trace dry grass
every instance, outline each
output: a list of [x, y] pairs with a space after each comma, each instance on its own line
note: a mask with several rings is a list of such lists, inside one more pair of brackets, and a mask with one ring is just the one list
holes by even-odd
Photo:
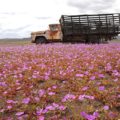
[[0, 41], [0, 45], [27, 45], [32, 44], [30, 39], [1, 39]]

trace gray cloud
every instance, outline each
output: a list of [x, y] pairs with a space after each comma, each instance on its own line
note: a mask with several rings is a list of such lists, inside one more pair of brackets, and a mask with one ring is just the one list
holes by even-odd
[[69, 0], [68, 3], [68, 5], [74, 7], [78, 8], [79, 12], [84, 13], [92, 12], [93, 13], [102, 13], [108, 10], [108, 9], [112, 9], [113, 4], [114, 6], [115, 0], [82, 0], [84, 1], [80, 0], [78, 0], [72, 1], [74, 0]]
[[26, 34], [26, 36], [30, 36], [30, 31], [27, 31], [27, 29], [31, 26], [29, 25], [25, 25], [27, 26], [20, 27], [13, 29], [2, 29], [0, 26], [0, 37], [5, 38], [13, 38], [13, 36], [18, 37], [16, 38], [21, 38], [25, 36]]
[[11, 30], [7, 29], [9, 30], [2, 30], [0, 36], [0, 38], [13, 38], [13, 36], [20, 37], [20, 33], [19, 32], [14, 30]]
[[22, 31], [30, 27], [32, 25], [27, 25], [14, 29], [14, 31]]
[[[48, 29], [48, 25], [52, 23], [59, 22], [59, 20], [58, 20], [61, 14], [78, 14], [97, 13], [107, 13], [117, 11], [119, 12], [120, 10], [119, 6], [120, 2], [119, 0], [49, 0], [51, 1], [45, 0], [42, 1], [38, 0], [2, 0], [0, 6], [0, 38], [12, 37], [25, 37], [30, 36], [30, 32], [32, 31], [43, 30]], [[27, 4], [27, 9], [26, 7]], [[116, 5], [115, 3], [116, 1]]]

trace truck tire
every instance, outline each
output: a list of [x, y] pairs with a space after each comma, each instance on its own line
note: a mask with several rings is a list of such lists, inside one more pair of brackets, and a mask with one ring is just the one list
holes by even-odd
[[38, 44], [46, 43], [46, 39], [43, 37], [38, 37], [37, 39], [36, 37], [35, 43]]

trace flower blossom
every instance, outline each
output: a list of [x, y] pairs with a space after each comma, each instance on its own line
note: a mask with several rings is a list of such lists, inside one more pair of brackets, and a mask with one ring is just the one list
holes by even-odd
[[24, 98], [22, 101], [22, 103], [27, 104], [30, 102], [30, 98]]
[[67, 94], [67, 96], [66, 94], [62, 100], [62, 102], [70, 101], [75, 99], [76, 98], [75, 95], [71, 94]]
[[84, 100], [86, 98], [92, 100], [94, 99], [94, 96], [85, 95], [81, 95], [77, 98], [81, 101]]
[[19, 116], [20, 116], [24, 114], [24, 112], [18, 112], [14, 115]]
[[99, 90], [101, 91], [105, 90], [105, 86], [99, 86]]
[[109, 105], [108, 107], [107, 105], [103, 107], [105, 111], [106, 110], [109, 110]]
[[92, 114], [88, 114], [85, 112], [81, 112], [81, 116], [88, 120], [96, 120], [97, 117], [98, 119], [99, 114], [96, 112], [95, 112], [91, 115]]

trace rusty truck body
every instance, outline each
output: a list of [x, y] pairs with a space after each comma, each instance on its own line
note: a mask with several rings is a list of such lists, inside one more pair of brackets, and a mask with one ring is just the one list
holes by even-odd
[[32, 32], [31, 35], [32, 42], [37, 44], [41, 43], [56, 42], [61, 41], [61, 35], [62, 37], [61, 28], [60, 24], [51, 24], [50, 23], [49, 28], [50, 29], [43, 31]]
[[41, 43], [58, 42], [74, 42], [91, 43], [102, 43], [109, 40], [113, 40], [112, 39], [120, 34], [120, 13], [116, 13], [112, 14], [101, 14], [83, 15], [62, 15], [59, 21], [61, 23], [57, 24], [50, 24], [48, 30], [42, 31], [32, 32], [31, 34], [32, 42], [37, 44]]

